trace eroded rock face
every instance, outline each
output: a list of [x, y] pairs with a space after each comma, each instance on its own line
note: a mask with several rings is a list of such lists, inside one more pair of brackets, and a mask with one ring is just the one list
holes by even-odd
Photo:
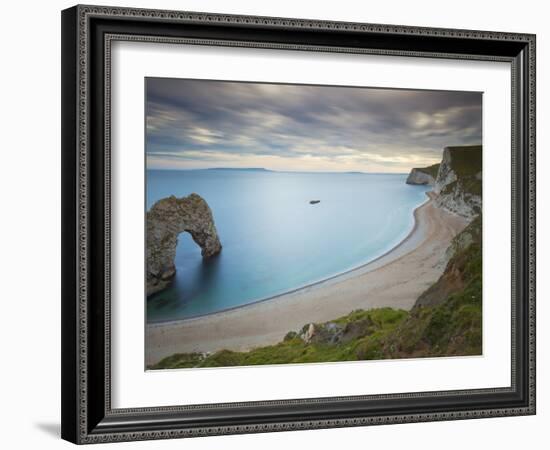
[[450, 148], [446, 147], [443, 151], [442, 159], [436, 181], [434, 187], [434, 192], [439, 195], [443, 188], [450, 184], [455, 182], [457, 178], [456, 174], [452, 168], [452, 161]]
[[436, 205], [470, 220], [476, 217], [481, 211], [482, 204], [481, 187], [482, 170], [481, 163], [481, 146], [466, 146], [464, 147], [446, 147], [443, 152], [443, 156], [434, 187], [434, 192], [438, 195], [435, 201]]
[[176, 251], [178, 235], [183, 232], [188, 232], [200, 247], [203, 258], [209, 258], [219, 253], [222, 247], [218, 237], [211, 210], [205, 200], [197, 194], [192, 194], [187, 197], [177, 198], [173, 196], [162, 199], [155, 203], [147, 213], [147, 292], [148, 296], [165, 288], [169, 285], [176, 272], [174, 262]]
[[342, 324], [335, 322], [328, 322], [320, 324], [310, 323], [305, 325], [299, 333], [292, 332], [285, 335], [285, 340], [291, 339], [297, 336], [307, 344], [325, 344], [332, 345], [349, 342], [360, 337], [373, 333], [373, 323], [371, 319], [367, 318]]
[[482, 196], [465, 191], [460, 184], [452, 184], [436, 198], [435, 205], [441, 207], [448, 211], [463, 217], [469, 220], [473, 220], [481, 211], [482, 203], [481, 197]]
[[433, 186], [435, 183], [435, 179], [437, 178], [440, 165], [439, 163], [429, 166], [421, 168], [412, 168], [406, 181], [407, 184], [416, 185], [429, 185]]
[[413, 168], [407, 178], [406, 183], [413, 185], [434, 185], [435, 181], [434, 177], [429, 174], [424, 172], [417, 168]]

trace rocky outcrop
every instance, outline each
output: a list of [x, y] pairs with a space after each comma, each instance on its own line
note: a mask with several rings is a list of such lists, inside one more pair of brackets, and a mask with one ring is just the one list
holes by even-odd
[[299, 333], [287, 334], [285, 340], [291, 339], [297, 336], [306, 344], [322, 344], [331, 345], [344, 344], [363, 336], [370, 334], [375, 331], [375, 324], [368, 315], [367, 317], [343, 323], [333, 322], [329, 322], [318, 324], [312, 323], [305, 325]]
[[437, 175], [439, 167], [439, 164], [437, 164], [424, 168], [413, 168], [410, 173], [406, 181], [407, 184], [416, 185], [434, 185]]
[[[464, 289], [467, 281], [472, 272], [481, 271], [481, 264], [482, 226], [482, 219], [479, 214], [466, 228], [453, 239], [446, 252], [446, 256], [448, 260], [445, 270], [437, 282], [420, 295], [415, 304], [415, 307], [430, 306], [435, 306], [441, 304], [451, 295]], [[472, 261], [479, 257], [479, 267], [472, 271]]]
[[209, 258], [219, 253], [222, 247], [218, 237], [211, 210], [205, 200], [197, 194], [192, 194], [187, 197], [177, 198], [173, 196], [162, 199], [155, 203], [147, 213], [147, 292], [148, 296], [165, 288], [169, 285], [176, 272], [174, 262], [176, 251], [178, 235], [183, 232], [188, 232], [200, 247], [203, 258]]
[[434, 186], [434, 191], [437, 195], [435, 202], [437, 206], [471, 220], [481, 212], [482, 198], [482, 146], [463, 146], [461, 147], [446, 147], [443, 152], [443, 157]]
[[405, 183], [415, 185], [432, 185], [434, 193], [438, 195], [435, 200], [436, 206], [471, 220], [481, 212], [482, 168], [482, 146], [456, 146], [454, 147], [445, 147], [444, 149], [441, 163], [423, 168], [413, 168]]
[[434, 185], [434, 192], [439, 194], [444, 187], [449, 185], [457, 181], [457, 176], [452, 167], [451, 155], [451, 151], [449, 147], [445, 147], [443, 151], [442, 161], [441, 161], [439, 170]]

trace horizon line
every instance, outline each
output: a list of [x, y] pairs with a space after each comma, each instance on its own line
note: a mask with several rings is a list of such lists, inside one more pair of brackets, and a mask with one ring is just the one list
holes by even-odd
[[[171, 171], [196, 171], [219, 170], [249, 171], [260, 171], [280, 173], [323, 173], [327, 174], [329, 173], [334, 174], [338, 173], [345, 174], [368, 174], [391, 175], [401, 175], [410, 173], [408, 172], [375, 172], [353, 171], [319, 171], [297, 170], [282, 170], [270, 169], [259, 167], [219, 167], [197, 168], [146, 168], [146, 170]], [[409, 171], [413, 169], [412, 167]]]

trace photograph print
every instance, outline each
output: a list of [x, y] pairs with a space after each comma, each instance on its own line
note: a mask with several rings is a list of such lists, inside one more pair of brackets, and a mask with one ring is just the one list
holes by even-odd
[[145, 370], [341, 362], [408, 358], [473, 356], [482, 354], [482, 92], [446, 91], [157, 78], [145, 78], [146, 218], [146, 277]]

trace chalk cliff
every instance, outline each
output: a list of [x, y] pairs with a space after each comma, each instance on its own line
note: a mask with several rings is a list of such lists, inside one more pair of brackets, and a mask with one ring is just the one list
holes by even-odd
[[192, 194], [187, 197], [177, 198], [173, 196], [162, 199], [155, 203], [147, 213], [147, 242], [146, 247], [147, 256], [147, 292], [148, 296], [165, 288], [169, 285], [176, 272], [174, 261], [176, 251], [178, 235], [183, 232], [188, 232], [200, 247], [203, 258], [209, 258], [219, 253], [222, 247], [218, 236], [211, 210], [205, 200], [197, 194]]
[[439, 168], [439, 164], [435, 164], [424, 168], [413, 168], [410, 173], [406, 181], [407, 184], [416, 185], [434, 185], [437, 175]]
[[435, 204], [440, 207], [471, 220], [481, 213], [482, 199], [482, 146], [463, 146], [461, 147], [446, 147], [443, 152], [443, 157], [434, 186], [434, 191], [437, 195]]
[[481, 213], [482, 195], [482, 146], [457, 146], [444, 148], [441, 163], [424, 168], [413, 168], [407, 179], [408, 184], [432, 185], [434, 193], [437, 194], [435, 201], [436, 206], [471, 220]]

